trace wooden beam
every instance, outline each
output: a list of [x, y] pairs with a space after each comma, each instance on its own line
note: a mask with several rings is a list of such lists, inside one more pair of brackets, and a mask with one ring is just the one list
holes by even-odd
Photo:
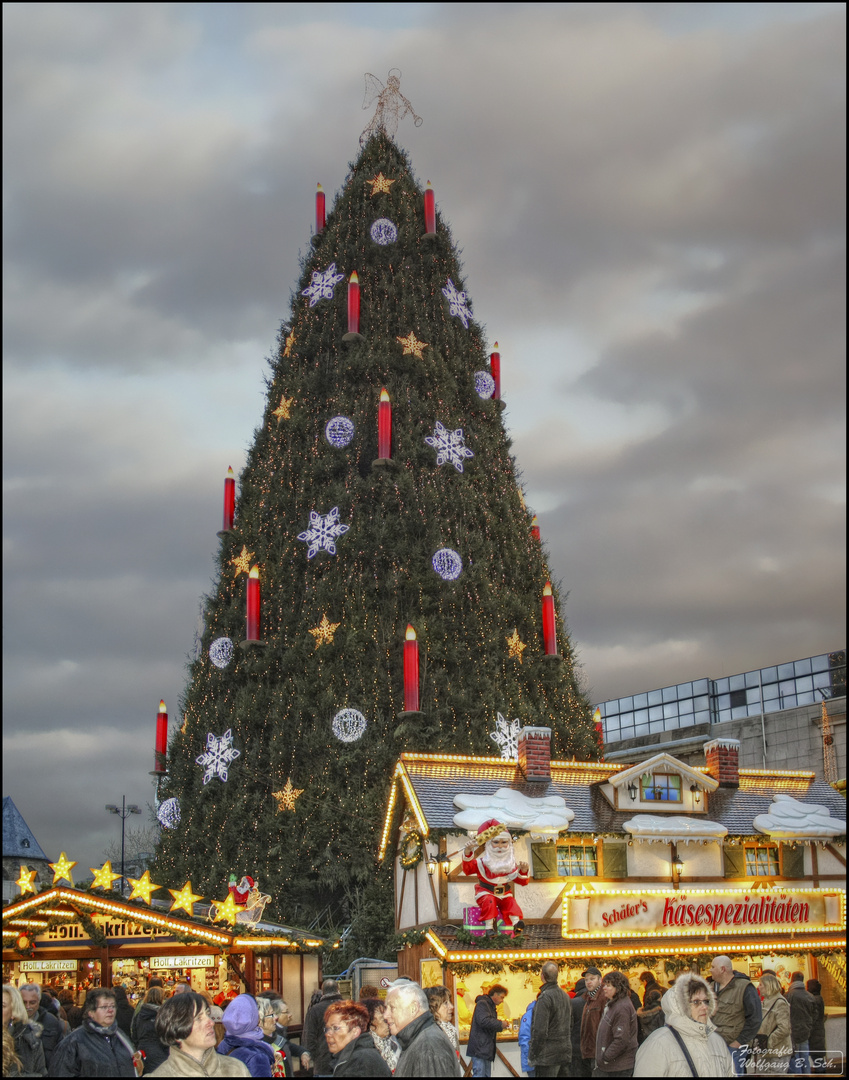
[[554, 903], [549, 908], [543, 916], [543, 921], [553, 918], [554, 913], [561, 902], [566, 889], [565, 885], [555, 899]]
[[408, 871], [402, 869], [401, 887], [400, 896], [396, 913], [396, 933], [400, 931], [400, 924], [403, 907], [403, 903], [405, 891], [406, 880]]
[[817, 850], [817, 842], [812, 841], [810, 845], [812, 862], [812, 876], [815, 889], [819, 887], [818, 863]]
[[846, 865], [846, 860], [836, 849], [831, 843], [826, 843], [826, 849], [832, 856], [836, 858], [839, 863], [845, 867]]

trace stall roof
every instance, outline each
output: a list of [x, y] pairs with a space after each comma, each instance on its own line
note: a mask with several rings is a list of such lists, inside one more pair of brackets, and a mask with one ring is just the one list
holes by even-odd
[[47, 857], [10, 796], [6, 796], [3, 800], [3, 846], [2, 850], [3, 858], [9, 858], [20, 859], [24, 861], [40, 860], [47, 861]]

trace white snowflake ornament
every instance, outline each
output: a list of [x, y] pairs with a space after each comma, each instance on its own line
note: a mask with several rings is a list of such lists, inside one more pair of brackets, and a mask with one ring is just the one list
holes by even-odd
[[506, 721], [501, 712], [497, 713], [496, 730], [489, 733], [489, 737], [498, 745], [501, 751], [502, 758], [506, 760], [518, 760], [518, 740], [522, 725], [517, 717], [511, 722]]
[[464, 471], [463, 460], [474, 456], [473, 452], [464, 445], [463, 429], [450, 431], [441, 423], [437, 420], [433, 435], [425, 438], [426, 443], [437, 450], [437, 467], [447, 462], [453, 464], [459, 473]]
[[445, 287], [441, 290], [443, 294], [449, 301], [449, 310], [451, 315], [459, 317], [463, 324], [464, 328], [468, 329], [469, 321], [473, 316], [467, 304], [466, 293], [457, 290], [451, 278], [449, 278]]
[[216, 774], [222, 781], [227, 782], [229, 765], [241, 753], [232, 746], [232, 730], [228, 728], [220, 738], [211, 733], [207, 733], [207, 749], [205, 753], [196, 758], [196, 763], [204, 766], [203, 784], [206, 785]]
[[321, 515], [314, 511], [310, 511], [310, 525], [307, 530], [298, 535], [297, 539], [308, 543], [307, 557], [311, 559], [320, 549], [326, 550], [331, 556], [336, 554], [335, 539], [346, 533], [350, 527], [339, 522], [339, 512], [338, 507], [334, 507], [327, 515]]
[[311, 278], [312, 284], [302, 291], [302, 295], [310, 297], [309, 307], [313, 307], [322, 299], [333, 299], [335, 285], [345, 277], [344, 273], [337, 274], [335, 262], [332, 262], [325, 272], [313, 271]]

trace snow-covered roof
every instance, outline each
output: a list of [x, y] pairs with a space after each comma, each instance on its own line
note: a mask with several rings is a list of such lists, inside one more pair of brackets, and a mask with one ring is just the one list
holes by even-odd
[[728, 829], [719, 823], [699, 818], [680, 815], [666, 815], [638, 814], [623, 823], [623, 829], [635, 838], [666, 842], [684, 842], [708, 839], [720, 839], [728, 835]]
[[493, 818], [510, 828], [526, 831], [533, 836], [556, 836], [559, 832], [567, 830], [575, 815], [574, 811], [567, 807], [565, 800], [559, 796], [530, 797], [520, 791], [502, 786], [491, 794], [479, 795], [460, 793], [454, 796], [453, 803], [461, 811], [454, 815], [454, 824], [473, 836], [484, 821]]
[[754, 827], [757, 831], [782, 839], [801, 838], [826, 838], [842, 834], [847, 830], [845, 821], [833, 818], [827, 807], [809, 803], [804, 803], [788, 795], [779, 794], [775, 795], [767, 813], [756, 816], [753, 821]]
[[669, 770], [676, 774], [686, 778], [699, 786], [702, 790], [713, 791], [719, 786], [719, 781], [699, 770], [694, 769], [678, 759], [667, 753], [659, 753], [631, 767], [611, 776], [609, 782], [615, 787], [625, 787], [629, 782], [638, 781], [645, 773], [653, 773], [658, 771]]

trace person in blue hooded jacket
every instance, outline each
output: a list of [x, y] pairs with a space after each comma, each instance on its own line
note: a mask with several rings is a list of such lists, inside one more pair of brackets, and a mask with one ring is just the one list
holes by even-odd
[[518, 1043], [520, 1048], [521, 1062], [521, 1069], [527, 1076], [531, 1077], [535, 1076], [535, 1072], [534, 1068], [530, 1067], [528, 1061], [533, 1011], [537, 1003], [536, 999], [531, 1001], [521, 1019], [519, 1027], [518, 1038]]
[[226, 1034], [217, 1047], [217, 1053], [226, 1056], [231, 1056], [244, 1063], [253, 1077], [271, 1077], [274, 1060], [274, 1052], [270, 1045], [264, 1041], [263, 1033], [259, 1023], [259, 1010], [255, 998], [249, 994], [240, 994], [229, 1003], [224, 1013], [222, 1021]]

